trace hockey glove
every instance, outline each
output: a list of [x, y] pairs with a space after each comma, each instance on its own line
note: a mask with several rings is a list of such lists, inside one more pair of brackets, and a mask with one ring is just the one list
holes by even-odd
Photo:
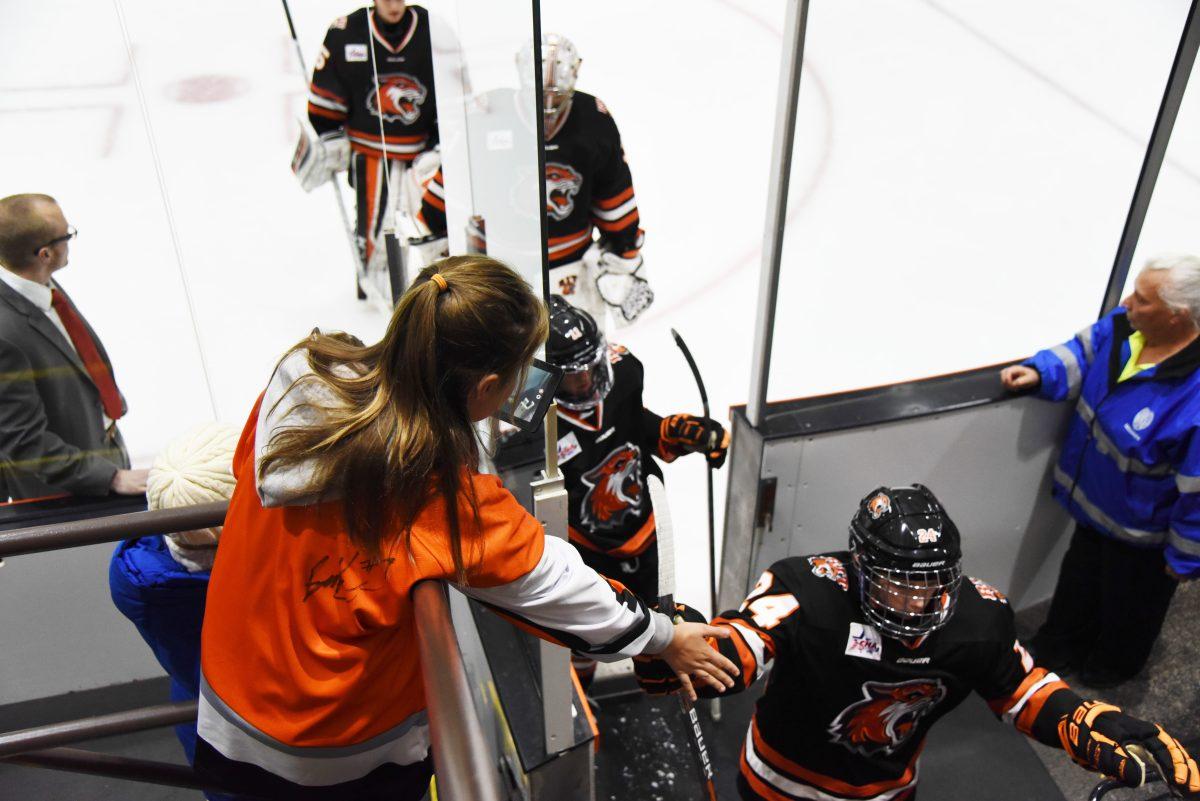
[[1103, 773], [1130, 787], [1139, 787], [1156, 772], [1164, 778], [1173, 795], [1186, 798], [1200, 792], [1200, 777], [1196, 763], [1177, 741], [1156, 725], [1123, 713], [1118, 707], [1101, 701], [1085, 701], [1058, 722], [1058, 730], [1061, 743], [1073, 760], [1087, 769]]
[[[665, 660], [650, 655], [642, 655], [633, 657], [635, 675], [640, 688], [649, 695], [663, 695], [678, 692], [682, 686], [680, 680]], [[683, 604], [677, 603], [674, 618], [676, 622], [686, 622], [707, 623], [705, 617], [696, 610]]]
[[308, 123], [301, 120], [299, 136], [292, 160], [292, 170], [304, 191], [309, 192], [331, 180], [337, 171], [347, 169], [349, 161], [349, 144], [344, 131], [340, 129], [332, 131], [318, 137]]
[[728, 446], [725, 429], [719, 422], [705, 417], [686, 414], [676, 414], [663, 418], [660, 428], [660, 440], [665, 452], [677, 455], [696, 452], [704, 453], [709, 464], [715, 468], [720, 468], [725, 462]]
[[592, 272], [597, 291], [604, 302], [616, 312], [615, 317], [618, 324], [630, 324], [653, 303], [654, 294], [645, 278], [639, 275], [643, 261], [639, 252], [628, 258], [606, 251], [593, 251], [590, 257], [585, 254], [585, 260]]

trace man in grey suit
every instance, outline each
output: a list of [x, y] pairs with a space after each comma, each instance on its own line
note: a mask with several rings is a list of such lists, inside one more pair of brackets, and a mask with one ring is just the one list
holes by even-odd
[[113, 377], [111, 363], [95, 333], [51, 276], [67, 265], [69, 242], [76, 234], [53, 197], [25, 193], [0, 199], [0, 502], [67, 494], [79, 495], [138, 494], [145, 491], [147, 470], [130, 470], [128, 455], [115, 423], [127, 410]]

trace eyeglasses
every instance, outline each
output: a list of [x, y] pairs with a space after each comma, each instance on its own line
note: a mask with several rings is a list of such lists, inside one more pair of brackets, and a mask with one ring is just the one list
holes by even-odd
[[66, 242], [74, 238], [78, 235], [78, 230], [73, 226], [68, 225], [67, 232], [65, 235], [50, 240], [33, 251], [34, 255], [36, 255], [43, 248], [52, 246], [61, 242]]

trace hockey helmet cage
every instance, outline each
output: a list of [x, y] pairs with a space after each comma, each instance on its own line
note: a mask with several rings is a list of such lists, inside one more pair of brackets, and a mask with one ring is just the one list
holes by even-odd
[[953, 614], [962, 577], [960, 534], [942, 505], [927, 487], [916, 484], [909, 487], [877, 488], [863, 498], [849, 528], [850, 548], [857, 578], [861, 606], [867, 619], [883, 633], [898, 639], [914, 639], [928, 634], [944, 626]]
[[[573, 43], [563, 35], [548, 33], [542, 36], [541, 44], [544, 129], [546, 137], [552, 137], [565, 119], [571, 104], [581, 60]], [[517, 64], [524, 80], [533, 76], [533, 51], [531, 46], [525, 46], [517, 56]]]
[[564, 371], [554, 400], [561, 406], [572, 411], [584, 411], [595, 407], [606, 397], [613, 384], [612, 366], [608, 356], [608, 346], [602, 331], [589, 313], [571, 305], [558, 295], [550, 295], [550, 308], [549, 335], [546, 347], [547, 360]]

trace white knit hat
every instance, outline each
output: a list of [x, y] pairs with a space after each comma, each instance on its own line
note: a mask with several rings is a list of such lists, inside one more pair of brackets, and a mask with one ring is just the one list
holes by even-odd
[[[147, 484], [148, 508], [152, 510], [172, 508], [230, 499], [236, 483], [232, 471], [232, 461], [240, 433], [234, 426], [222, 423], [205, 423], [194, 428], [169, 443], [157, 457], [149, 473]], [[176, 560], [192, 571], [211, 569], [213, 552], [220, 533], [220, 526], [167, 535], [167, 544]]]

